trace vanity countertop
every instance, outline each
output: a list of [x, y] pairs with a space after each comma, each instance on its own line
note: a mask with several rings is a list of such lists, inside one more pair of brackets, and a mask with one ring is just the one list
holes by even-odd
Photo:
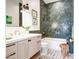
[[38, 33], [34, 34], [36, 33], [31, 33], [29, 34], [22, 34], [14, 37], [10, 39], [6, 40], [6, 44], [8, 44], [20, 41], [25, 40], [29, 38], [37, 36], [41, 36], [41, 34], [36, 34]]

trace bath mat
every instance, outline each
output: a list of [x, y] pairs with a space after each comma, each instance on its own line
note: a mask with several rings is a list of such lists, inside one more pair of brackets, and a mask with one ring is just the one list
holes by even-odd
[[49, 49], [47, 55], [43, 55], [37, 58], [38, 59], [60, 59], [61, 58], [60, 51], [53, 50], [53, 51]]
[[[49, 49], [48, 52], [48, 53], [45, 57], [45, 55], [40, 56], [37, 58], [35, 59], [62, 59], [62, 56], [60, 51], [53, 50], [53, 51]], [[70, 54], [64, 59], [73, 59], [73, 56], [74, 55]]]

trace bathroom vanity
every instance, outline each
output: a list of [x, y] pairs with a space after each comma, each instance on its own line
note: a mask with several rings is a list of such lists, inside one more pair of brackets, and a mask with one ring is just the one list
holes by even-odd
[[29, 59], [34, 55], [40, 50], [40, 45], [41, 47], [40, 43], [41, 45], [41, 34], [24, 34], [19, 36], [18, 36], [8, 40], [6, 40], [6, 59]]

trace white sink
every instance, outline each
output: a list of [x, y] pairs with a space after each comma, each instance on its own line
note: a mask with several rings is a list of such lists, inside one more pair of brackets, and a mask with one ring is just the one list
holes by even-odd
[[6, 44], [13, 42], [15, 42], [27, 39], [28, 38], [40, 35], [42, 34], [36, 34], [32, 33], [30, 34], [23, 34], [14, 36], [10, 38], [7, 38], [6, 40]]

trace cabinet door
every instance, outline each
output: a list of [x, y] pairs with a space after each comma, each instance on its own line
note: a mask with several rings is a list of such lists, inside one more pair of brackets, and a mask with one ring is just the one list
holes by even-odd
[[40, 50], [40, 45], [41, 47], [40, 42], [41, 44], [41, 38], [40, 38], [36, 36], [37, 37], [34, 37], [28, 40], [29, 46], [29, 58], [30, 58], [34, 55]]
[[33, 38], [32, 38], [28, 40], [29, 46], [29, 58], [30, 58], [34, 55], [35, 51], [35, 44], [37, 43], [35, 43]]
[[28, 59], [28, 44], [27, 40], [23, 40], [25, 41], [18, 42], [18, 59]]

